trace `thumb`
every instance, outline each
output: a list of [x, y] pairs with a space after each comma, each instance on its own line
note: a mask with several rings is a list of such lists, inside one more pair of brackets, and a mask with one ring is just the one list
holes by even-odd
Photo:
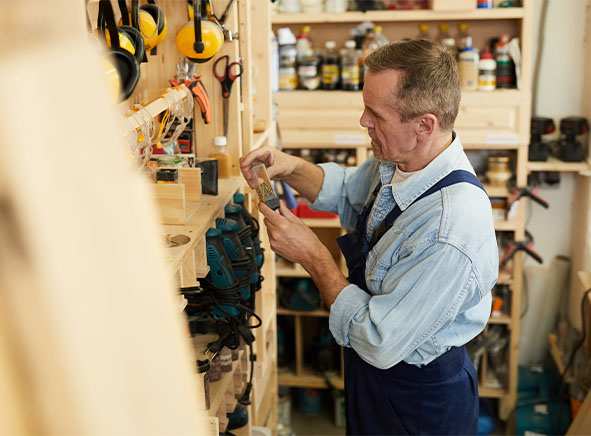
[[287, 206], [285, 202], [286, 201], [280, 200], [280, 206], [279, 211], [281, 215], [291, 222], [298, 222], [299, 220], [291, 211]]

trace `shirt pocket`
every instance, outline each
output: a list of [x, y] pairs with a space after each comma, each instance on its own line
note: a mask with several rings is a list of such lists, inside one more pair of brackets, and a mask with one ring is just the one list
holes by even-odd
[[380, 261], [376, 255], [376, 250], [370, 250], [366, 264], [366, 272], [365, 276], [367, 287], [373, 295], [382, 295], [382, 283], [388, 271], [393, 265], [386, 265]]

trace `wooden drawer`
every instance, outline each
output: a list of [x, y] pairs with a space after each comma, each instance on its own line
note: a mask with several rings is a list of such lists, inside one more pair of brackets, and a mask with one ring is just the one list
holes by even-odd
[[524, 93], [517, 90], [509, 90], [505, 91], [481, 92], [464, 92], [455, 124], [455, 128], [458, 132], [462, 143], [469, 148], [503, 146], [517, 146], [527, 144], [529, 140], [529, 114], [522, 113]]

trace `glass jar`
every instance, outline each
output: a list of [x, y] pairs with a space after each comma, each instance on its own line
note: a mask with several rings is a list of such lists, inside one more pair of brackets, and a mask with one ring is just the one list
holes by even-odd
[[219, 357], [219, 361], [221, 368], [221, 372], [224, 373], [231, 372], [232, 368], [232, 354], [230, 350], [226, 347], [224, 347], [220, 352], [218, 356]]
[[488, 159], [488, 169], [486, 173], [486, 177], [491, 185], [501, 187], [506, 187], [508, 181], [513, 177], [513, 173], [510, 167], [510, 160], [508, 156], [490, 156]]

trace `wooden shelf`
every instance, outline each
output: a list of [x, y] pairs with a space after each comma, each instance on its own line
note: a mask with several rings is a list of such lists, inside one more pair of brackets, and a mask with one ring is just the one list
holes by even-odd
[[512, 285], [513, 283], [513, 277], [512, 277], [510, 272], [503, 270], [499, 270], [498, 281], [497, 279], [497, 284], [504, 285]]
[[494, 227], [496, 231], [516, 231], [518, 226], [519, 226], [519, 222], [515, 219], [512, 219], [508, 220], [500, 220], [494, 221]]
[[509, 197], [510, 194], [508, 188], [495, 186], [488, 184], [482, 184], [485, 189], [485, 190], [489, 197], [496, 198], [505, 198]]
[[507, 390], [496, 388], [490, 388], [483, 386], [479, 386], [478, 390], [479, 396], [479, 397], [484, 398], [501, 398], [508, 394]]
[[234, 176], [228, 179], [220, 179], [218, 182], [218, 189], [219, 195], [215, 196], [209, 195], [203, 195], [198, 205], [198, 212], [191, 217], [186, 225], [163, 225], [163, 233], [172, 235], [183, 234], [189, 237], [190, 241], [186, 244], [180, 247], [168, 248], [166, 258], [172, 275], [176, 274], [183, 262], [184, 258], [192, 253], [198, 241], [202, 238], [209, 227], [214, 223], [215, 219], [223, 210], [226, 204], [231, 200], [234, 193], [239, 189], [243, 182], [242, 176]]
[[341, 228], [340, 220], [337, 216], [337, 218], [303, 218], [302, 220], [308, 227], [323, 228]]
[[[298, 376], [292, 371], [285, 372], [278, 375], [278, 384], [281, 385], [293, 387], [299, 387], [312, 388], [327, 389], [331, 387], [325, 380], [324, 376], [320, 375], [310, 368], [303, 367], [303, 374]], [[329, 378], [331, 385], [340, 390], [344, 390], [344, 381], [340, 376], [332, 375]]]
[[510, 316], [508, 315], [504, 315], [504, 314], [500, 316], [491, 316], [489, 319], [488, 324], [497, 324], [510, 325], [512, 324], [512, 320]]
[[527, 163], [527, 171], [532, 171], [564, 172], [576, 172], [581, 173], [584, 175], [591, 175], [591, 164], [589, 161], [583, 162], [563, 162], [554, 157], [549, 157], [547, 162], [533, 162], [531, 161]]
[[311, 311], [304, 311], [292, 310], [280, 307], [277, 307], [277, 315], [295, 316], [312, 317], [328, 317], [330, 312], [324, 309], [318, 309]]
[[276, 265], [276, 277], [310, 277], [306, 270], [298, 264], [294, 264], [291, 266], [282, 266]]
[[352, 11], [339, 14], [328, 13], [312, 14], [299, 13], [295, 14], [276, 14], [271, 17], [272, 24], [295, 24], [326, 23], [337, 23], [371, 21], [376, 23], [383, 22], [417, 21], [468, 20], [520, 19], [524, 18], [524, 8], [494, 8], [492, 9], [476, 9], [464, 11], [435, 11], [427, 9], [423, 10], [415, 10], [369, 11], [365, 12]]

